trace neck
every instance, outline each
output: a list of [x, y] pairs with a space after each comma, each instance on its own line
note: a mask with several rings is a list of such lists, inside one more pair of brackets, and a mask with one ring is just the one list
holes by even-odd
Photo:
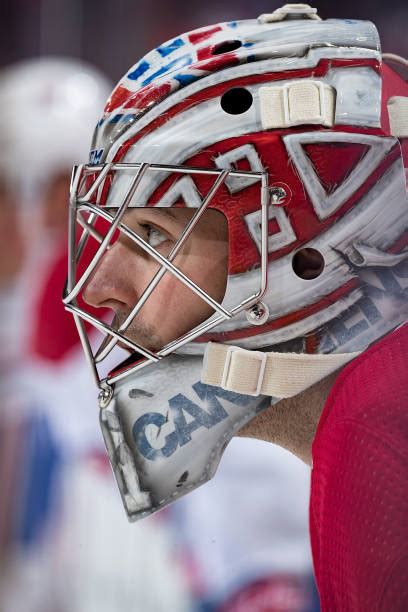
[[276, 404], [262, 412], [239, 431], [239, 436], [256, 438], [274, 443], [288, 450], [310, 466], [312, 462], [312, 445], [319, 420], [329, 393], [339, 372], [335, 372], [313, 386], [296, 396], [291, 398], [281, 400]]

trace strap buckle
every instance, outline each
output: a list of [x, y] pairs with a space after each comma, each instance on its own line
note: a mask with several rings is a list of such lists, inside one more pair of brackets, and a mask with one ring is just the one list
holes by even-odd
[[290, 82], [280, 86], [265, 86], [260, 88], [259, 92], [260, 100], [261, 120], [263, 129], [272, 129], [309, 124], [316, 124], [331, 127], [335, 119], [335, 90], [329, 85], [320, 80], [304, 79]]
[[[252, 396], [260, 396], [268, 356], [267, 353], [243, 349], [235, 346], [230, 346], [227, 351], [225, 361], [223, 373], [220, 385], [222, 389]], [[245, 389], [239, 390], [236, 384], [232, 384], [228, 379], [231, 372], [231, 364], [233, 361], [233, 354], [238, 352], [240, 356], [245, 356], [247, 360], [253, 362], [255, 360], [259, 362], [259, 369], [255, 389], [252, 391], [249, 390], [246, 384]]]

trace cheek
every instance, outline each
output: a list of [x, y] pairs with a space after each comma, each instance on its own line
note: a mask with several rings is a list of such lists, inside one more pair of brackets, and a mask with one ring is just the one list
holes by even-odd
[[228, 272], [228, 253], [227, 246], [217, 242], [213, 244], [208, 244], [208, 248], [207, 253], [212, 256], [205, 257], [201, 254], [199, 255], [191, 254], [188, 262], [188, 266], [185, 271], [186, 275], [190, 278], [207, 293], [218, 302], [222, 301], [225, 294]]
[[146, 304], [146, 309], [155, 315], [162, 324], [163, 318], [168, 319], [168, 312], [182, 312], [186, 309], [184, 305], [190, 303], [191, 297], [196, 297], [195, 294], [180, 281], [170, 273], [166, 273], [152, 293]]
[[[147, 302], [146, 306], [150, 313], [149, 319], [156, 318], [156, 323], [159, 319], [162, 326], [165, 320], [176, 330], [182, 325], [186, 331], [202, 322], [213, 314], [213, 309], [187, 286], [170, 273], [166, 273], [152, 295], [152, 299]], [[227, 262], [226, 257], [222, 265], [207, 261], [203, 262], [202, 258], [190, 254], [182, 264], [178, 263], [179, 268], [189, 278], [214, 299], [221, 302], [224, 297], [227, 277]], [[174, 317], [177, 312], [178, 317]]]
[[145, 322], [154, 326], [165, 343], [182, 335], [209, 317], [212, 313], [212, 309], [192, 291], [171, 274], [166, 273], [143, 308], [141, 313], [142, 317]]
[[[215, 310], [173, 275], [167, 271], [140, 312], [145, 322], [154, 326], [158, 329], [164, 342], [170, 341], [182, 335], [206, 320], [213, 314]], [[218, 302], [222, 302], [225, 292], [227, 277], [227, 265], [228, 261], [227, 246], [215, 243], [205, 245], [209, 248], [202, 252], [198, 253], [191, 250], [175, 262], [176, 266], [191, 280]], [[150, 267], [151, 275], [154, 267]]]

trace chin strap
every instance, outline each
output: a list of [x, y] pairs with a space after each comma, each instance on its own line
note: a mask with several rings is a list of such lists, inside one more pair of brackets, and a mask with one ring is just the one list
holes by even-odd
[[359, 355], [360, 351], [351, 353], [315, 355], [307, 354], [252, 351], [233, 346], [209, 342], [207, 346], [204, 357], [202, 376], [202, 382], [209, 385], [217, 386], [229, 391], [252, 396], [264, 395], [283, 399], [294, 396], [335, 371]]

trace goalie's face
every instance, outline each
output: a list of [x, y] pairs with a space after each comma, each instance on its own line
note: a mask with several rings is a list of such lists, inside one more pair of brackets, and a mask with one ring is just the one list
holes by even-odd
[[[122, 232], [107, 251], [88, 282], [83, 295], [86, 302], [93, 307], [113, 309], [115, 315], [113, 325], [117, 330], [127, 317], [161, 267], [160, 263]], [[213, 308], [169, 271], [166, 272], [124, 333], [127, 338], [149, 350], [156, 351], [194, 328], [213, 314]], [[193, 231], [172, 262], [181, 272], [219, 303], [223, 300], [226, 286], [228, 265], [228, 228], [226, 219], [219, 211], [208, 209], [199, 220]], [[123, 223], [160, 253], [167, 258], [196, 210], [184, 208], [147, 208], [130, 208], [123, 218]]]

